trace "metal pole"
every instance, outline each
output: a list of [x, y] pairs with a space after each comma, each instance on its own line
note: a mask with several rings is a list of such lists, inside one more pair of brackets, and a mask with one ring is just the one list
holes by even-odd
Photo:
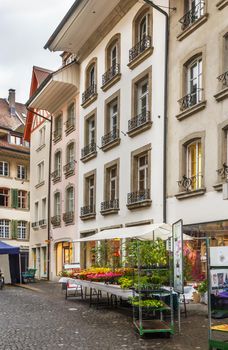
[[21, 255], [19, 252], [19, 266], [20, 280], [20, 284], [22, 284], [22, 280], [21, 269]]

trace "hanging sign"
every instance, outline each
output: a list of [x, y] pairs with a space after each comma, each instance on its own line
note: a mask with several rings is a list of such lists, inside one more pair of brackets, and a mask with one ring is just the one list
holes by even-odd
[[173, 246], [173, 254], [174, 274], [174, 291], [175, 291], [182, 294], [184, 293], [184, 286], [183, 265], [183, 230], [182, 228], [183, 224], [182, 220], [178, 221], [172, 225]]

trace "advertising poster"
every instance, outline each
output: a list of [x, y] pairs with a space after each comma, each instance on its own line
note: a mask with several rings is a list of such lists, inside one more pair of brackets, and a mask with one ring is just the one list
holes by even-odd
[[212, 290], [223, 289], [228, 289], [228, 269], [211, 269], [211, 288]]
[[183, 265], [183, 232], [182, 228], [183, 224], [181, 219], [179, 221], [175, 223], [172, 225], [173, 245], [173, 253], [174, 273], [174, 290], [177, 292], [182, 294], [184, 291], [184, 286]]

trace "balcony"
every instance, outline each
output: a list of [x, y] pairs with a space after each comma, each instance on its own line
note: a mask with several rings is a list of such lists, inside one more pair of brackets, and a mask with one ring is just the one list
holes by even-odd
[[93, 205], [91, 206], [87, 206], [81, 207], [80, 214], [81, 221], [82, 220], [87, 220], [95, 218], [96, 214], [95, 210], [95, 206]]
[[62, 139], [62, 130], [60, 129], [56, 129], [53, 133], [53, 142], [56, 143]]
[[180, 191], [176, 196], [177, 199], [182, 199], [196, 196], [204, 194], [206, 190], [203, 186], [203, 175], [199, 174], [191, 177], [188, 177], [184, 175], [183, 176], [180, 180], [177, 181], [177, 183], [180, 189]]
[[183, 31], [185, 30], [192, 25], [198, 20], [202, 17], [205, 11], [205, 1], [198, 1], [200, 2], [196, 5], [183, 16], [179, 21], [181, 23], [181, 27]]
[[81, 160], [84, 162], [88, 161], [88, 160], [93, 158], [96, 157], [97, 153], [97, 148], [96, 143], [93, 142], [81, 149]]
[[145, 190], [134, 192], [128, 193], [127, 200], [127, 205], [128, 209], [137, 209], [137, 208], [150, 206], [152, 201], [151, 202], [150, 193], [150, 189], [145, 189]]
[[119, 81], [121, 76], [120, 73], [120, 65], [118, 64], [116, 64], [112, 66], [102, 75], [102, 87], [101, 87], [103, 91], [105, 91], [113, 85], [118, 81]]
[[70, 211], [63, 214], [63, 220], [67, 226], [67, 224], [72, 224], [74, 221], [74, 212], [72, 211]]
[[101, 146], [103, 151], [107, 151], [106, 150], [115, 146], [119, 144], [120, 142], [119, 133], [119, 129], [115, 128], [114, 129], [105, 135], [101, 138]]
[[179, 120], [181, 120], [205, 108], [206, 104], [206, 102], [203, 98], [203, 89], [201, 88], [197, 88], [196, 90], [186, 95], [178, 101], [180, 108], [180, 113], [175, 117]]
[[90, 103], [94, 102], [97, 97], [97, 88], [96, 84], [93, 84], [90, 86], [83, 92], [82, 97], [82, 107], [86, 108]]
[[128, 123], [128, 135], [131, 137], [136, 135], [150, 128], [152, 124], [150, 111], [146, 111], [129, 120]]
[[43, 220], [39, 220], [39, 226], [42, 226], [40, 227], [45, 226], [47, 225], [47, 220], [45, 219], [41, 219]]
[[217, 77], [218, 80], [220, 85], [220, 91], [215, 95], [214, 96], [218, 102], [223, 100], [224, 99], [228, 97], [228, 71], [224, 73]]
[[75, 131], [75, 119], [73, 118], [68, 119], [65, 123], [66, 128], [65, 131], [66, 135], [67, 135], [73, 131], [74, 129]]
[[60, 215], [56, 215], [52, 217], [51, 218], [51, 222], [54, 228], [55, 227], [61, 226], [61, 216]]
[[110, 200], [102, 202], [101, 203], [101, 209], [100, 211], [102, 215], [106, 215], [116, 213], [118, 213], [119, 209], [119, 199], [113, 199], [115, 200]]
[[69, 162], [65, 165], [64, 165], [63, 169], [65, 176], [65, 178], [69, 177], [73, 175], [74, 175], [75, 171], [75, 160]]
[[136, 66], [142, 62], [142, 60], [146, 59], [152, 52], [152, 41], [150, 36], [147, 36], [140, 41], [133, 47], [129, 50], [129, 62], [128, 67], [131, 69], [135, 68]]
[[57, 183], [57, 182], [61, 181], [61, 174], [60, 169], [58, 169], [54, 170], [51, 174], [51, 175], [53, 183]]
[[37, 220], [36, 222], [32, 222], [31, 227], [34, 229], [38, 229], [39, 227], [39, 223]]

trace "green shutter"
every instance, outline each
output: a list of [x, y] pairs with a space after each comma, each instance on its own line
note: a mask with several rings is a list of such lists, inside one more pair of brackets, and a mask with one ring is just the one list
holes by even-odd
[[11, 189], [11, 207], [14, 208], [18, 208], [18, 190], [16, 189]]
[[11, 238], [13, 239], [17, 239], [17, 230], [18, 222], [16, 220], [12, 220], [11, 223]]
[[30, 192], [27, 192], [27, 208], [30, 209]]

